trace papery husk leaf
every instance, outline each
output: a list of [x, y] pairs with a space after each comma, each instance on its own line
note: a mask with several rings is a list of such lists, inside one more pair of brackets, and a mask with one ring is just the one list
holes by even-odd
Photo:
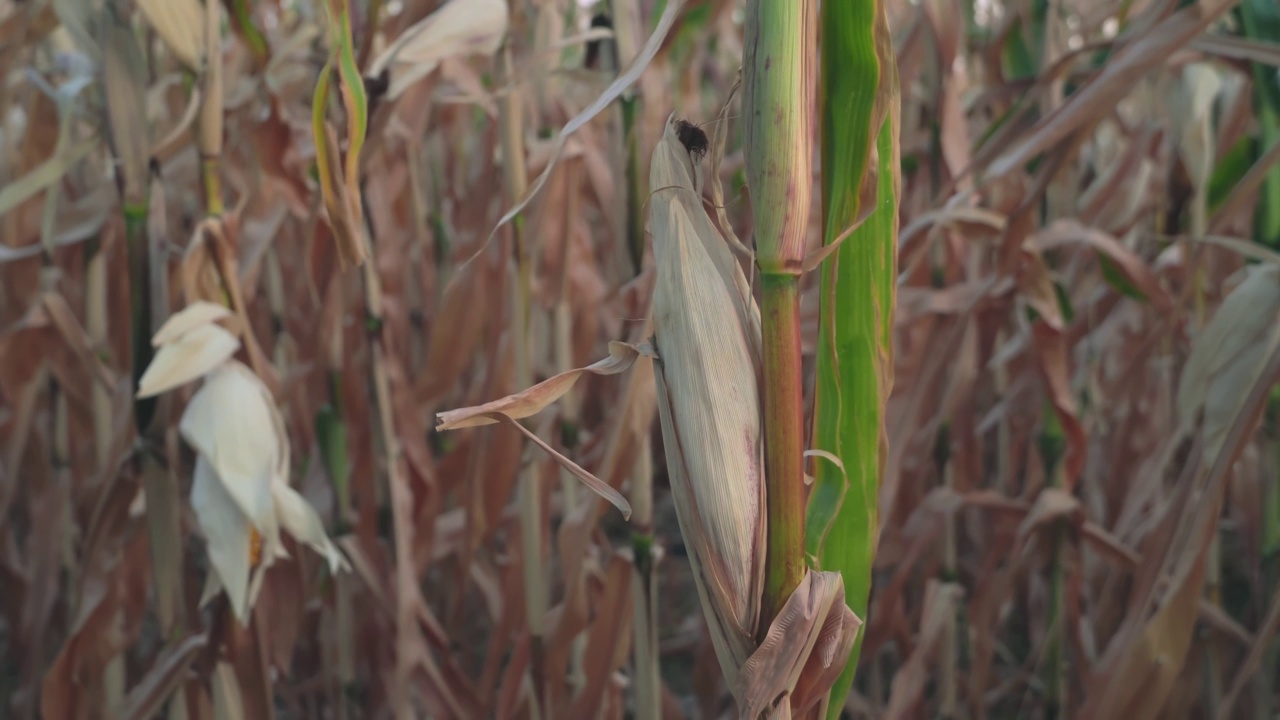
[[350, 568], [344, 558], [327, 535], [322, 522], [315, 510], [299, 493], [294, 490], [281, 478], [277, 478], [272, 484], [271, 490], [278, 514], [280, 523], [287, 532], [297, 540], [310, 546], [327, 560], [331, 573]]
[[201, 326], [207, 325], [232, 316], [232, 312], [223, 305], [200, 300], [188, 304], [183, 310], [172, 315], [160, 328], [152, 338], [152, 346], [157, 347], [173, 342], [189, 332]]
[[[216, 574], [218, 585], [209, 584], [211, 590], [218, 586], [225, 590], [233, 611], [242, 624], [247, 622], [249, 604], [250, 552], [252, 523], [218, 477], [211, 463], [202, 455], [197, 457], [191, 494], [191, 503], [206, 541], [206, 548], [211, 564], [211, 574]], [[213, 593], [206, 591], [206, 597]]]
[[278, 528], [271, 493], [272, 481], [279, 469], [282, 444], [273, 418], [271, 401], [261, 381], [242, 363], [230, 361], [208, 376], [205, 383], [191, 400], [181, 419], [179, 429], [183, 437], [209, 464], [226, 491], [263, 537], [264, 547], [273, 548], [278, 541]]
[[808, 572], [773, 622], [764, 640], [743, 667], [734, 691], [742, 718], [756, 718], [769, 710], [770, 717], [784, 718], [802, 714], [825, 699], [829, 688], [839, 675], [852, 648], [861, 622], [845, 603], [843, 581], [838, 572]]
[[655, 343], [661, 360], [655, 365], [659, 410], [669, 473], [678, 516], [721, 667], [731, 687], [754, 647], [764, 569], [765, 532], [762, 423], [759, 394], [760, 352], [759, 313], [740, 267], [707, 215], [696, 190], [696, 169], [685, 147], [679, 141], [672, 118], [652, 156], [650, 214], [657, 268], [654, 302]]
[[210, 324], [195, 329], [160, 347], [140, 379], [137, 398], [151, 397], [195, 380], [207, 374], [232, 357], [240, 346], [239, 340], [230, 332], [218, 325]]
[[388, 100], [396, 98], [416, 82], [429, 74], [446, 58], [473, 54], [492, 55], [498, 50], [507, 31], [509, 11], [505, 0], [451, 0], [402, 33], [370, 66], [367, 75], [375, 78], [387, 69], [391, 69], [391, 82], [386, 94]]

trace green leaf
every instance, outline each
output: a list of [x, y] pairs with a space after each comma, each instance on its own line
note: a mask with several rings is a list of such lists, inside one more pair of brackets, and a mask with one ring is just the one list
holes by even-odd
[[1002, 59], [1007, 78], [1011, 80], [1034, 78], [1038, 72], [1038, 64], [1026, 40], [1022, 19], [1017, 17], [1011, 25], [1003, 47]]
[[[869, 209], [867, 218], [823, 265], [821, 315], [818, 346], [814, 446], [841, 458], [848, 481], [835, 464], [819, 460], [815, 466], [814, 502], [832, 499], [844, 489], [843, 500], [824, 538], [818, 526], [806, 537], [807, 551], [823, 570], [839, 571], [844, 579], [847, 604], [866, 622], [878, 525], [878, 489], [888, 450], [883, 426], [885, 405], [892, 385], [892, 314], [895, 301], [899, 171], [897, 74], [883, 3], [860, 2], [822, 4], [821, 155], [825, 242], [829, 243]], [[861, 643], [861, 634], [846, 667], [832, 690], [827, 717], [838, 717], [851, 685]], [[867, 173], [872, 158], [879, 158], [873, 173]], [[875, 181], [874, 198], [864, 184]], [[860, 206], [873, 199], [875, 209]]]
[[1210, 212], [1214, 212], [1224, 202], [1238, 182], [1242, 179], [1261, 153], [1255, 138], [1248, 136], [1241, 138], [1229, 149], [1218, 158], [1210, 178], [1207, 193], [1207, 201]]
[[[1280, 88], [1276, 84], [1276, 69], [1253, 62], [1255, 105], [1260, 131], [1260, 141], [1257, 148], [1258, 157], [1280, 139]], [[1256, 206], [1254, 233], [1255, 239], [1273, 248], [1280, 247], [1280, 167], [1272, 167], [1264, 180]], [[1244, 0], [1240, 6], [1241, 27], [1245, 38], [1271, 44], [1280, 43], [1280, 6], [1273, 0]]]
[[[1098, 258], [1104, 280], [1123, 295], [1146, 303], [1149, 299], [1136, 284], [1132, 282], [1126, 274], [1121, 271], [1113, 261], [1103, 254], [1099, 254]], [[1064, 317], [1068, 322], [1073, 318], [1068, 297], [1064, 305]], [[1060, 291], [1060, 301], [1065, 296], [1065, 292], [1060, 286], [1054, 285]]]

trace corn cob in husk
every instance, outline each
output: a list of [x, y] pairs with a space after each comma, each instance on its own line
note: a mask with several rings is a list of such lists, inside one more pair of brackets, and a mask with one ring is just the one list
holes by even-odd
[[[565, 393], [582, 373], [611, 374], [624, 371], [643, 356], [652, 356], [667, 466], [679, 522], [719, 663], [743, 718], [787, 718], [819, 708], [849, 655], [860, 621], [845, 604], [843, 582], [838, 573], [809, 571], [765, 633], [760, 626], [767, 527], [760, 390], [762, 379], [760, 319], [746, 277], [702, 205], [699, 166], [679, 137], [678, 124], [670, 119], [652, 157], [650, 215], [657, 271], [653, 302], [654, 339], [651, 346], [611, 343], [611, 357], [589, 367], [560, 374], [526, 391], [480, 406], [440, 413], [441, 430], [502, 421], [519, 426], [514, 420], [537, 413]], [[626, 503], [612, 488], [554, 451], [555, 458], [621, 509]]]

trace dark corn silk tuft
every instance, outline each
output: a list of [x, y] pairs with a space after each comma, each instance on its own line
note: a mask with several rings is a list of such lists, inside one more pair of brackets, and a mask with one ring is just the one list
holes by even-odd
[[707, 135], [701, 128], [685, 120], [679, 120], [676, 124], [676, 132], [678, 140], [685, 147], [694, 163], [700, 162], [708, 152], [709, 142]]

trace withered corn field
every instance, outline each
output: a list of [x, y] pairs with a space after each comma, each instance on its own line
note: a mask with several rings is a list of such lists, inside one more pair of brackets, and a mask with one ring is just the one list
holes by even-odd
[[0, 0], [0, 718], [337, 719], [823, 718], [1280, 719], [1280, 4], [1256, 0]]

